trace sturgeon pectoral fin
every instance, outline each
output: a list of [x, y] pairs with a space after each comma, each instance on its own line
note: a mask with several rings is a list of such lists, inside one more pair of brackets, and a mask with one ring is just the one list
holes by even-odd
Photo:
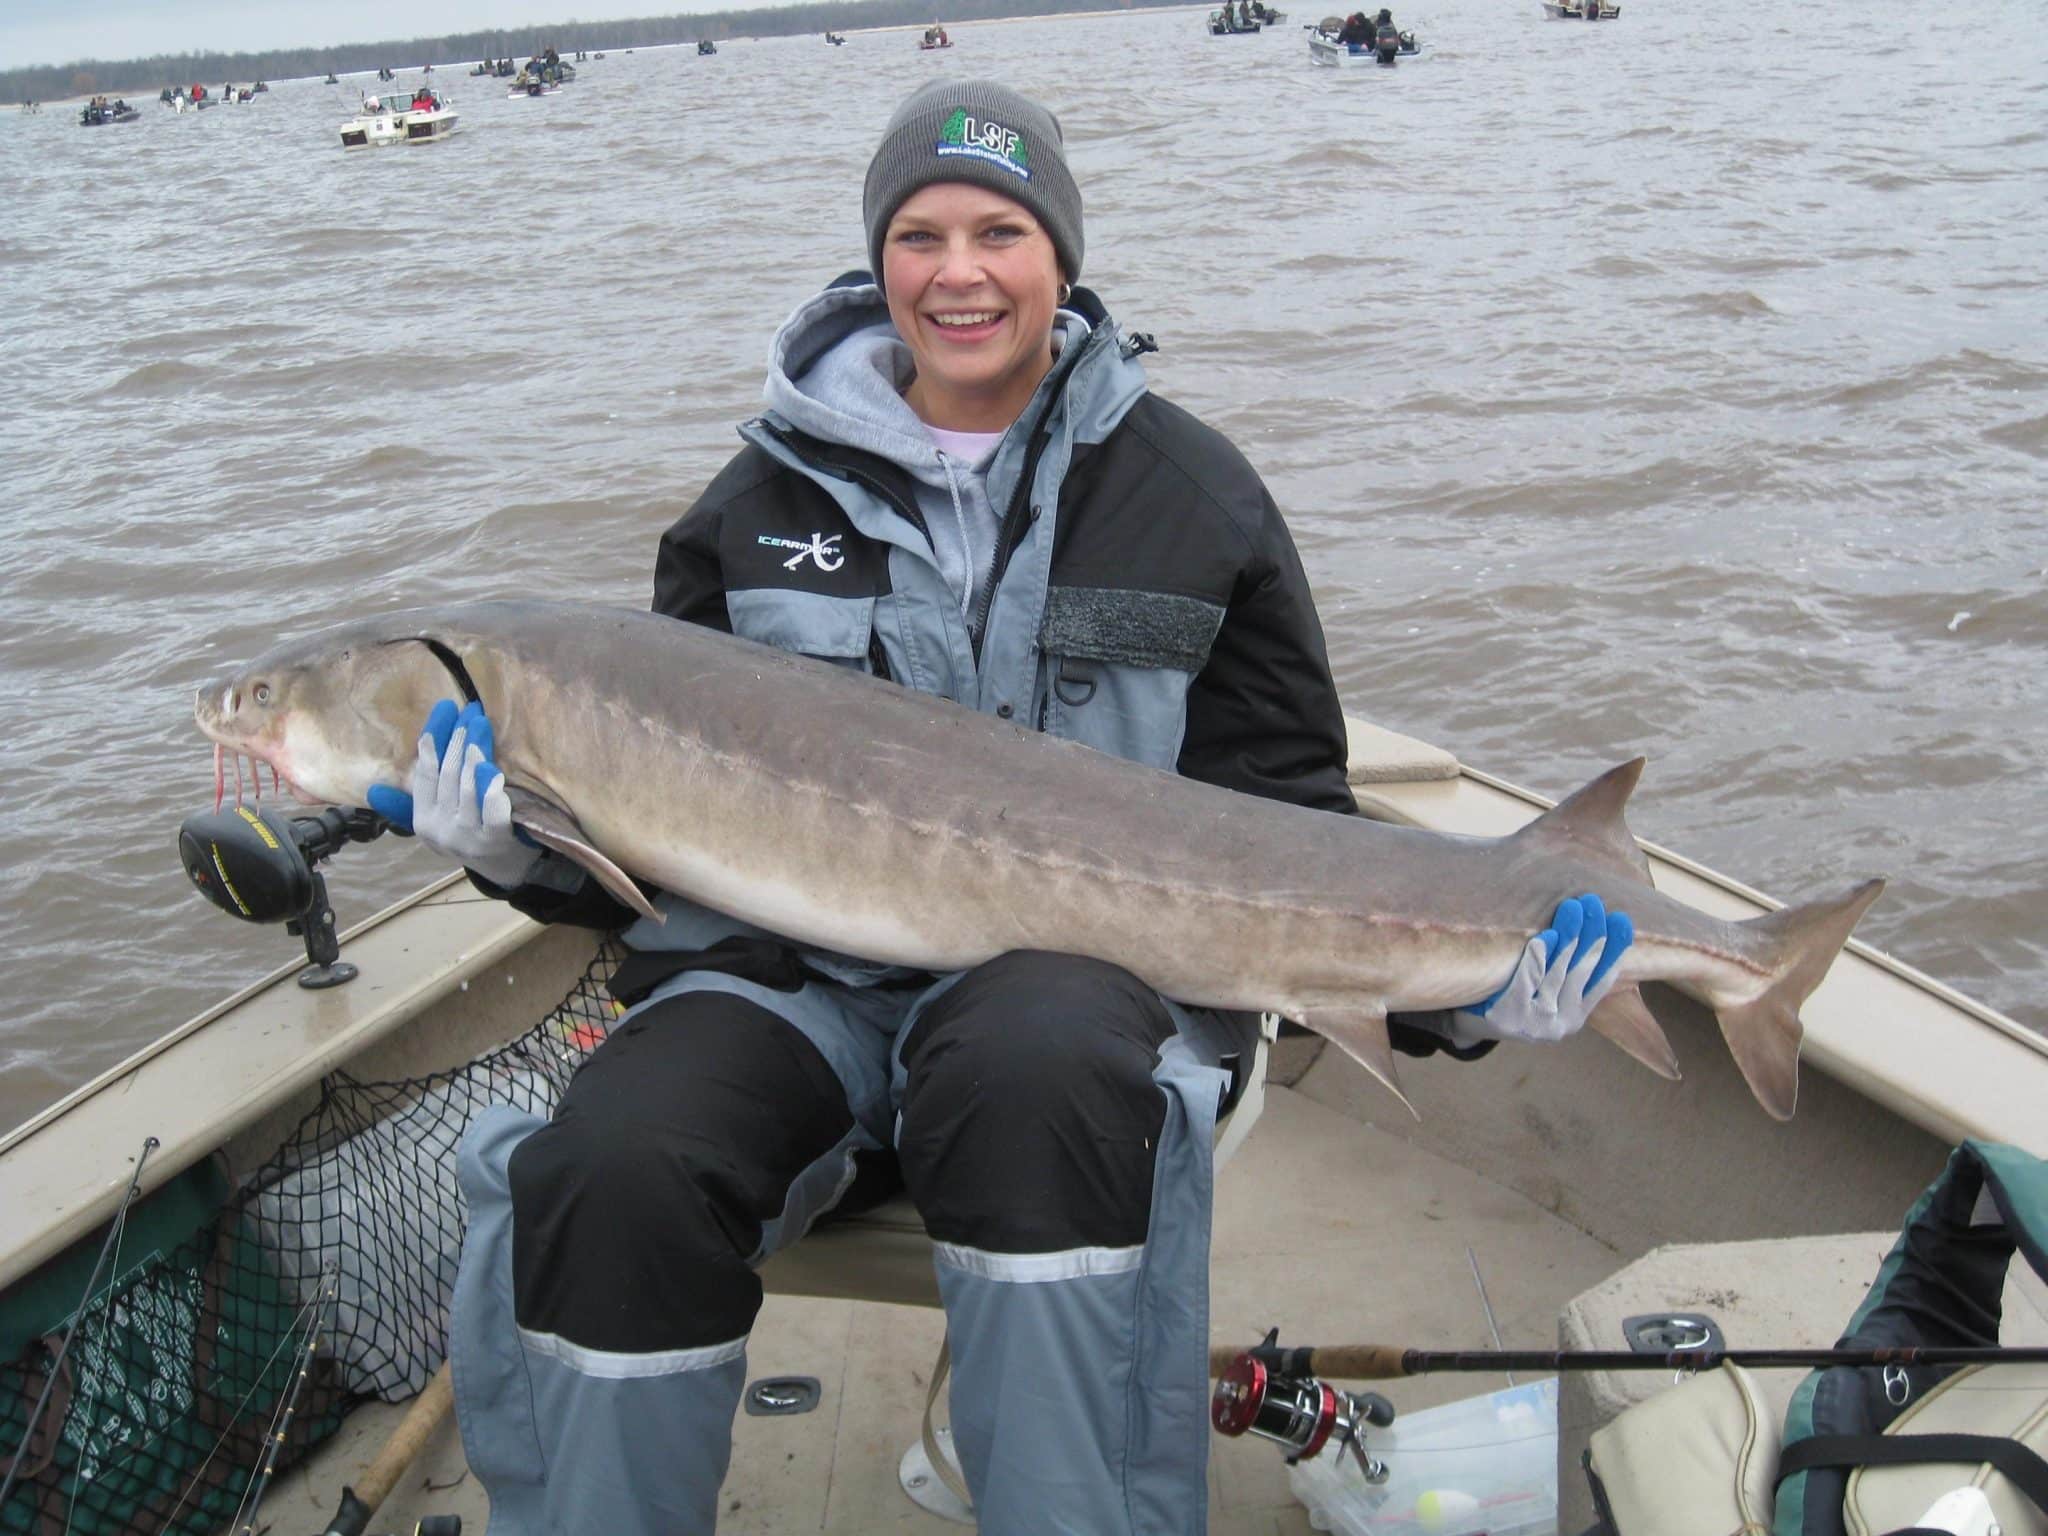
[[1419, 1120], [1419, 1115], [1400, 1088], [1395, 1078], [1393, 1056], [1384, 1011], [1352, 1009], [1348, 1010], [1318, 1010], [1307, 1013], [1298, 1021], [1336, 1044], [1384, 1085]]
[[529, 791], [508, 786], [508, 794], [513, 806], [513, 824], [540, 845], [572, 860], [593, 875], [613, 896], [636, 913], [658, 922], [665, 922], [665, 916], [652, 905], [637, 883], [594, 845], [572, 815], [550, 801]]
[[1613, 988], [1589, 1017], [1588, 1026], [1638, 1061], [1668, 1080], [1677, 1081], [1682, 1077], [1676, 1055], [1661, 1027], [1644, 1002], [1637, 986]]

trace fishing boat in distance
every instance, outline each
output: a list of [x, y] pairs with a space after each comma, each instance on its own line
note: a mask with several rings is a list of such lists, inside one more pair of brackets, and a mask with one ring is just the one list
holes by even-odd
[[1601, 0], [1542, 0], [1543, 9], [1547, 19], [1611, 20], [1619, 17], [1619, 4]]
[[141, 115], [140, 111], [122, 98], [110, 100], [104, 97], [96, 97], [80, 109], [79, 123], [83, 126], [99, 126], [109, 124], [135, 122]]
[[1389, 41], [1370, 43], [1341, 41], [1333, 32], [1320, 29], [1310, 35], [1308, 44], [1310, 61], [1315, 65], [1329, 67], [1390, 66], [1420, 57], [1423, 49], [1412, 32], [1400, 33]]
[[[271, 1443], [294, 1465], [270, 1496], [282, 1507], [330, 1509], [351, 1485], [384, 1529], [449, 1514], [480, 1530], [486, 1503], [446, 1417], [445, 1312], [464, 1220], [453, 1155], [470, 1117], [499, 1102], [544, 1115], [620, 1015], [605, 987], [623, 954], [611, 938], [534, 923], [453, 874], [363, 923], [334, 923], [319, 862], [379, 833], [372, 818], [270, 811], [299, 864], [290, 898], [308, 953], [189, 1021], [0, 1139], [0, 1320], [15, 1320], [17, 1351], [0, 1356], [0, 1402], [27, 1403], [73, 1314], [81, 1331], [66, 1392], [2, 1521], [77, 1504], [109, 1531], [120, 1498], [199, 1507], [219, 1530], [254, 1487]], [[1502, 1047], [1480, 1062], [1405, 1062], [1401, 1081], [1419, 1119], [1321, 1037], [1266, 1030], [1236, 1106], [1220, 1128], [1209, 1312], [1214, 1344], [1246, 1347], [1277, 1325], [1283, 1342], [1324, 1343], [1354, 1332], [1479, 1348], [1494, 1317], [1509, 1339], [1546, 1340], [1572, 1300], [1665, 1244], [1728, 1245], [1746, 1267], [1719, 1309], [1784, 1265], [1808, 1264], [1816, 1234], [1891, 1232], [1960, 1136], [1982, 1136], [2048, 1155], [2048, 1039], [1853, 940], [1802, 1009], [1807, 1034], [1797, 1116], [1774, 1123], [1754, 1103], [1707, 1010], [1669, 990], [1651, 989], [1686, 1077], [1660, 1082], [1591, 1033], [1556, 1047]], [[940, 1531], [967, 1513], [946, 1486], [947, 1430], [925, 1424], [930, 1363], [944, 1335], [929, 1238], [901, 1195], [863, 1214], [827, 1221], [760, 1269], [769, 1297], [748, 1347], [757, 1410], [737, 1417], [722, 1531]], [[1352, 719], [1348, 775], [1361, 813], [1383, 823], [1484, 838], [1511, 834], [1550, 804], [1426, 743]], [[1269, 1442], [1212, 1440], [1210, 1532], [1234, 1536], [1302, 1528], [1283, 1465]], [[1673, 852], [1644, 845], [1659, 890], [1724, 919], [1754, 918], [1776, 903]], [[93, 1426], [125, 1403], [155, 1405], [125, 1428], [123, 1478], [80, 1477]], [[126, 1211], [125, 1265], [79, 1310], [90, 1262], [117, 1211]], [[1436, 1375], [1386, 1389], [1402, 1415], [1465, 1398], [1476, 1388]], [[1832, 1274], [1795, 1324], [1826, 1344], [1846, 1321]], [[361, 1472], [379, 1446], [407, 1444], [426, 1441], [413, 1476]], [[1583, 1427], [1558, 1437], [1550, 1499], [1578, 1472]], [[766, 1379], [814, 1378], [807, 1401]]]
[[402, 92], [363, 96], [360, 112], [340, 128], [342, 148], [379, 147], [392, 144], [438, 142], [456, 131], [458, 116], [451, 104], [437, 91], [422, 87], [409, 94]]

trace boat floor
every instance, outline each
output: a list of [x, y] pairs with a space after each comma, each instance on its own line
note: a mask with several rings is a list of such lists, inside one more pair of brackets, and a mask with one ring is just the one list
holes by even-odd
[[[1623, 1256], [1529, 1200], [1430, 1152], [1295, 1092], [1270, 1087], [1261, 1121], [1219, 1177], [1212, 1265], [1211, 1340], [1246, 1345], [1277, 1324], [1284, 1341], [1482, 1349], [1492, 1342], [1472, 1267], [1475, 1257], [1504, 1341], [1525, 1347], [1554, 1347], [1560, 1306], [1616, 1269]], [[808, 1415], [736, 1418], [732, 1468], [721, 1496], [721, 1533], [942, 1531], [963, 1529], [915, 1507], [897, 1484], [897, 1463], [917, 1436], [944, 1315], [933, 1309], [769, 1295], [749, 1344], [748, 1376], [805, 1375], [820, 1379], [823, 1399]], [[1304, 1536], [1313, 1528], [1290, 1492], [1280, 1449], [1266, 1441], [1211, 1439], [1210, 1531], [1235, 1536]], [[365, 1406], [303, 1466], [272, 1488], [261, 1513], [273, 1531], [322, 1530], [343, 1485], [362, 1473], [403, 1413], [403, 1406]], [[421, 1515], [459, 1513], [472, 1536], [483, 1530], [488, 1500], [467, 1470], [452, 1419], [443, 1425], [373, 1522], [373, 1530], [407, 1530]], [[1495, 1390], [1500, 1377], [1447, 1375], [1386, 1384], [1396, 1408], [1409, 1411]], [[1316, 1183], [1303, 1170], [1355, 1170]], [[1287, 1078], [1284, 1054], [1273, 1077]]]

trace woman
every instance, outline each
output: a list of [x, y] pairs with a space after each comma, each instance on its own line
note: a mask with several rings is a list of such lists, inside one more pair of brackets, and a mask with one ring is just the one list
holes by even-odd
[[[472, 1209], [451, 1327], [462, 1432], [500, 1532], [711, 1530], [760, 1289], [753, 1267], [854, 1191], [900, 1175], [933, 1233], [955, 1364], [951, 1424], [983, 1532], [1201, 1532], [1206, 1528], [1206, 1295], [1212, 1129], [1252, 1043], [1253, 1020], [1181, 1008], [1115, 967], [1066, 955], [1013, 954], [937, 979], [795, 945], [664, 892], [665, 924], [635, 923], [614, 989], [633, 1009], [579, 1073], [552, 1122], [494, 1109], [464, 1143], [461, 1177]], [[863, 208], [872, 265], [803, 304], [775, 338], [764, 413], [741, 428], [747, 445], [660, 542], [657, 610], [871, 672], [1088, 745], [1250, 793], [1348, 813], [1344, 729], [1308, 587], [1285, 527], [1254, 471], [1222, 437], [1146, 389], [1142, 351], [1082, 289], [1083, 213], [1052, 114], [1000, 84], [936, 82], [894, 114], [867, 173]], [[443, 705], [423, 737], [412, 797], [379, 790], [380, 805], [535, 917], [617, 927], [629, 916], [576, 871], [518, 841], [482, 717]], [[1418, 1054], [1458, 1039], [1569, 1034], [1598, 1000], [1627, 924], [1566, 902], [1567, 922], [1593, 921], [1583, 947], [1553, 931], [1487, 1011], [1397, 1026], [1396, 1043]]]

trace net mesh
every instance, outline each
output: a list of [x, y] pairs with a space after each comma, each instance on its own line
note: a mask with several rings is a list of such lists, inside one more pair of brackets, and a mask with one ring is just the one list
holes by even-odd
[[[19, 1459], [16, 1485], [0, 1509], [0, 1532], [39, 1536], [216, 1532], [239, 1522], [273, 1441], [281, 1470], [338, 1428], [350, 1407], [369, 1397], [400, 1401], [420, 1391], [445, 1355], [447, 1311], [466, 1221], [455, 1173], [456, 1150], [471, 1121], [495, 1104], [546, 1118], [579, 1064], [606, 1037], [616, 1010], [604, 987], [624, 953], [607, 939], [564, 1001], [524, 1034], [455, 1070], [403, 1081], [362, 1082], [340, 1072], [322, 1082], [319, 1102], [259, 1170], [176, 1236], [146, 1235], [116, 1249], [109, 1276], [78, 1310], [36, 1327], [16, 1358], [0, 1365], [0, 1478]], [[71, 1340], [54, 1384], [49, 1375], [67, 1331]], [[48, 1406], [27, 1435], [35, 1403], [48, 1387]], [[87, 1275], [79, 1273], [64, 1306], [74, 1307]]]

